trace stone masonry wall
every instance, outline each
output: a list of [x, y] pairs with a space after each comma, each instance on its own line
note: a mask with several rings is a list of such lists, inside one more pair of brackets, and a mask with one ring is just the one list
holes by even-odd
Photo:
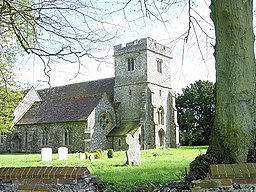
[[[104, 150], [112, 148], [111, 143], [108, 142], [107, 137], [108, 134], [116, 124], [115, 113], [115, 112], [113, 108], [106, 95], [103, 95], [103, 96], [99, 103], [95, 109], [93, 113], [91, 113], [92, 116], [88, 118], [88, 122], [89, 121], [93, 123], [89, 123], [91, 127], [91, 144], [90, 151], [97, 151], [95, 150], [100, 149]], [[102, 113], [107, 113], [109, 116], [110, 117], [109, 126], [104, 128], [100, 126], [100, 120], [99, 118]]]
[[[48, 132], [48, 140], [49, 142], [48, 147], [51, 147], [53, 150], [53, 152], [57, 152], [59, 147], [63, 146], [68, 147], [70, 152], [83, 151], [85, 150], [84, 139], [85, 135], [84, 134], [84, 130], [86, 126], [86, 122], [70, 122], [68, 123], [64, 123], [42, 124], [34, 125], [33, 127], [29, 125], [23, 125], [15, 128], [12, 134], [8, 135], [3, 144], [0, 144], [0, 151], [3, 152], [40, 152], [42, 147], [44, 147], [42, 143], [42, 137], [43, 129], [46, 128]], [[65, 146], [64, 142], [64, 133], [66, 128], [70, 128], [70, 144]]]

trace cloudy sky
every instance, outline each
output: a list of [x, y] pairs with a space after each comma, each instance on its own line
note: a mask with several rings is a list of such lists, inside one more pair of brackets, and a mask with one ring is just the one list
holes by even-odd
[[[196, 0], [191, 11], [192, 18], [191, 28], [187, 42], [184, 41], [189, 24], [188, 15], [188, 6], [185, 4], [171, 7], [168, 13], [163, 15], [165, 22], [160, 22], [154, 17], [139, 19], [141, 13], [134, 12], [132, 8], [133, 4], [131, 4], [126, 9], [125, 15], [121, 12], [108, 18], [110, 23], [115, 25], [118, 32], [117, 37], [107, 45], [105, 51], [94, 53], [97, 55], [106, 55], [106, 62], [99, 63], [94, 60], [87, 57], [82, 58], [83, 65], [80, 70], [80, 74], [77, 74], [78, 68], [78, 63], [69, 63], [57, 62], [51, 66], [52, 69], [50, 73], [51, 79], [51, 86], [58, 86], [77, 82], [93, 80], [101, 78], [114, 77], [113, 52], [112, 47], [118, 44], [122, 44], [146, 37], [150, 37], [162, 44], [171, 48], [173, 58], [171, 68], [172, 74], [172, 87], [175, 92], [181, 92], [181, 89], [185, 87], [199, 79], [204, 80], [215, 81], [215, 70], [212, 45], [214, 45], [214, 32], [213, 25], [210, 19], [209, 0]], [[17, 61], [15, 71], [17, 75], [17, 80], [21, 83], [24, 88], [28, 88], [32, 86], [39, 88], [47, 87], [47, 78], [44, 73], [44, 67], [41, 61], [32, 55], [29, 56], [25, 55], [19, 57]], [[118, 9], [107, 1], [98, 1], [98, 6], [109, 7], [112, 9]]]

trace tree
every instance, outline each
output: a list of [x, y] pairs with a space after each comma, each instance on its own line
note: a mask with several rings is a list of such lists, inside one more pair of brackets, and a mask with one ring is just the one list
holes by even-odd
[[1, 132], [0, 137], [4, 136], [5, 134], [6, 133], [11, 131], [12, 129], [12, 122], [14, 115], [14, 109], [22, 95], [18, 90], [19, 90], [19, 88], [15, 82], [15, 75], [13, 72], [13, 65], [17, 51], [15, 43], [11, 41], [11, 34], [7, 32], [8, 28], [3, 27], [0, 31], [1, 31], [0, 44], [1, 53], [0, 54], [0, 134]]
[[106, 47], [106, 42], [109, 42], [116, 37], [116, 29], [114, 29], [114, 25], [108, 22], [110, 15], [105, 9], [100, 7], [96, 1], [57, 0], [42, 0], [38, 1], [28, 0], [0, 0], [0, 23], [1, 33], [0, 42], [4, 42], [7, 36], [7, 41], [17, 42], [16, 46], [20, 47], [19, 51], [23, 51], [28, 54], [34, 54], [44, 63], [44, 71], [50, 83], [50, 77], [51, 65], [56, 62], [70, 62], [71, 64], [78, 63], [77, 69], [78, 73], [83, 62], [81, 62], [81, 58], [85, 56], [92, 58], [98, 61], [104, 61], [104, 55], [98, 56], [94, 53], [97, 51], [108, 50], [109, 46]]
[[213, 126], [214, 115], [215, 109], [215, 104], [214, 85], [212, 82], [199, 80], [183, 89], [182, 90], [182, 94], [177, 95], [176, 103], [178, 115], [178, 122], [180, 130], [181, 142], [182, 145], [208, 145], [209, 141], [210, 133]]
[[208, 152], [213, 152], [219, 155], [226, 161], [237, 163], [246, 162], [248, 153], [251, 148], [254, 147], [255, 129], [255, 105], [256, 91], [255, 87], [256, 79], [256, 70], [254, 50], [253, 14], [253, 0], [241, 0], [237, 1], [229, 0], [211, 0], [211, 17], [215, 25], [216, 41], [215, 51], [216, 65], [216, 109], [214, 127], [211, 135], [210, 144]]
[[12, 125], [13, 125], [12, 121], [14, 117], [14, 110], [18, 103], [22, 95], [18, 90], [18, 86], [16, 84], [14, 80], [14, 76], [11, 63], [12, 63], [12, 59], [11, 57], [5, 58], [7, 57], [0, 57], [1, 58], [0, 65], [0, 134], [1, 132], [0, 137], [4, 136], [6, 132], [11, 132], [12, 130]]
[[91, 57], [98, 61], [102, 61], [105, 56], [96, 56], [95, 51], [104, 50], [104, 42], [108, 42], [115, 37], [115, 32], [112, 28], [111, 24], [107, 22], [107, 13], [101, 8], [96, 6], [90, 1], [82, 2], [84, 1], [48, 0], [37, 1], [29, 0], [0, 0], [0, 65], [0, 131], [5, 132], [11, 131], [13, 115], [13, 112], [21, 95], [17, 90], [13, 70], [13, 65], [18, 53], [34, 54], [44, 63], [44, 72], [48, 78], [48, 82], [50, 86], [50, 78], [51, 64], [58, 61], [74, 63], [78, 63], [77, 69], [78, 74], [82, 63], [80, 59], [84, 56]]

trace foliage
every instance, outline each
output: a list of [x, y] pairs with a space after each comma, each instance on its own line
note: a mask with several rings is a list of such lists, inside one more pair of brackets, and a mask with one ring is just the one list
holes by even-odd
[[3, 86], [0, 86], [0, 109], [1, 107], [0, 114], [0, 126], [1, 126], [0, 130], [2, 133], [5, 132], [10, 132], [12, 129], [12, 125], [13, 125], [12, 121], [14, 117], [14, 110], [21, 96], [21, 93], [14, 91], [11, 88]]
[[99, 159], [102, 158], [103, 151], [101, 149], [97, 149], [99, 150], [96, 150], [95, 155], [95, 159]]
[[[110, 159], [105, 156], [92, 162], [88, 159], [84, 160], [80, 160], [78, 154], [68, 154], [68, 161], [58, 161], [58, 154], [53, 154], [53, 160], [46, 162], [40, 162], [40, 154], [1, 154], [0, 163], [1, 167], [13, 167], [17, 166], [21, 167], [32, 166], [86, 166], [92, 175], [97, 175], [104, 186], [110, 186], [108, 191], [125, 191], [135, 191], [140, 186], [151, 183], [157, 185], [164, 184], [170, 181], [179, 180], [176, 175], [176, 174], [186, 167], [189, 167], [189, 163], [200, 153], [199, 149], [205, 153], [207, 147], [183, 147], [176, 149], [169, 149], [157, 150], [159, 149], [145, 150], [141, 151], [141, 160], [142, 164], [139, 166], [129, 166], [125, 165], [126, 159], [126, 155], [125, 151], [121, 151], [115, 152], [115, 158]], [[157, 151], [158, 155], [156, 158], [152, 156], [152, 151]]]
[[157, 151], [153, 151], [152, 154], [152, 156], [157, 157], [155, 156], [159, 156], [158, 155]]
[[109, 149], [107, 153], [107, 157], [109, 158], [113, 158], [114, 156], [114, 150], [113, 149]]
[[12, 64], [14, 63], [16, 54], [14, 53], [13, 52], [12, 46], [8, 47], [4, 46], [7, 40], [5, 35], [3, 38], [4, 40], [1, 45], [0, 62], [0, 132], [4, 133], [6, 132], [10, 132], [12, 128], [12, 121], [14, 117], [14, 110], [22, 96], [22, 94], [17, 90], [19, 89], [17, 85], [14, 80], [15, 76], [13, 72]]
[[212, 82], [199, 80], [184, 89], [182, 89], [183, 93], [178, 95], [176, 102], [178, 114], [178, 121], [180, 129], [181, 137], [181, 145], [205, 145], [209, 143], [210, 132], [213, 126], [214, 118], [215, 106], [214, 85]]
[[90, 152], [85, 152], [85, 159], [89, 159], [90, 155]]

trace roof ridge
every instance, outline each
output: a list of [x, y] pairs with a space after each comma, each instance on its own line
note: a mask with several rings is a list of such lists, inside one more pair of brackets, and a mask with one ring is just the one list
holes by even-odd
[[57, 88], [65, 87], [74, 85], [78, 84], [87, 83], [101, 81], [110, 79], [108, 80], [116, 78], [114, 77], [108, 77], [110, 78], [105, 78], [93, 80], [79, 82], [63, 85], [62, 85], [51, 87], [39, 89], [36, 89], [36, 91], [45, 91]]
[[56, 101], [61, 101], [65, 100], [78, 99], [86, 98], [91, 97], [100, 96], [104, 94], [100, 93], [97, 93], [99, 94], [93, 94], [81, 96], [71, 97], [65, 97], [61, 98], [49, 99], [41, 101], [39, 102], [43, 102]]

